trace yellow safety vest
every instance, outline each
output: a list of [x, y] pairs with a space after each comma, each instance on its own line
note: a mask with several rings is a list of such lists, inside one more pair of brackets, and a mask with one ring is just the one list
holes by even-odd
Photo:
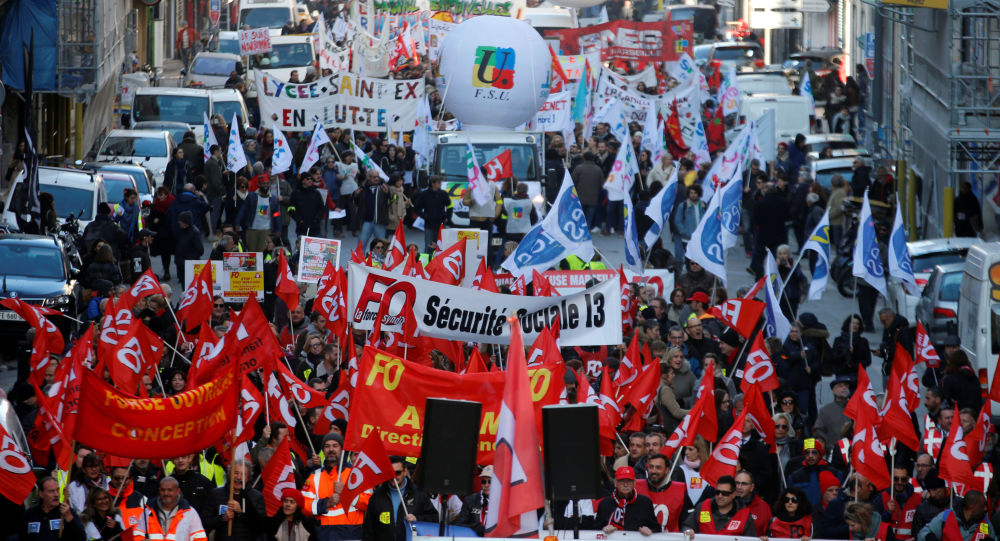
[[[221, 465], [215, 464], [214, 460], [210, 462], [206, 460], [203, 454], [198, 454], [199, 462], [199, 473], [214, 483], [219, 487], [224, 487], [226, 480], [226, 474], [225, 470]], [[165, 475], [170, 475], [174, 468], [172, 461], [167, 461], [164, 466]]]

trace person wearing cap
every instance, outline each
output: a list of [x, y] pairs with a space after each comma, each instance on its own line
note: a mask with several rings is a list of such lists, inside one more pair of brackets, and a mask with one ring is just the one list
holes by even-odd
[[607, 534], [617, 531], [637, 531], [645, 536], [660, 532], [662, 528], [656, 517], [651, 498], [637, 493], [635, 488], [636, 480], [636, 474], [633, 468], [626, 466], [617, 469], [615, 473], [615, 488], [612, 494], [602, 499], [598, 505], [595, 523]]
[[843, 519], [845, 506], [848, 501], [845, 494], [841, 493], [841, 483], [838, 477], [829, 471], [822, 471], [819, 475], [819, 483], [822, 495], [818, 504], [813, 504], [813, 536], [817, 538], [834, 539], [846, 539], [849, 533], [848, 528]]
[[185, 277], [185, 264], [187, 260], [195, 260], [200, 258], [204, 251], [204, 247], [199, 229], [193, 223], [193, 217], [191, 211], [183, 211], [177, 217], [177, 230], [174, 237], [175, 241], [174, 254], [176, 274], [181, 284], [186, 286]]
[[284, 489], [281, 493], [281, 508], [274, 516], [270, 517], [268, 531], [270, 538], [275, 539], [302, 541], [318, 539], [316, 521], [312, 517], [308, 517], [302, 512], [305, 506], [303, 493], [292, 487]]
[[466, 527], [474, 530], [479, 536], [483, 536], [492, 477], [494, 471], [493, 466], [485, 466], [481, 472], [479, 478], [480, 478], [481, 490], [470, 495], [465, 498], [458, 516], [453, 524]]
[[836, 378], [829, 383], [835, 400], [824, 405], [819, 411], [814, 428], [814, 434], [822, 438], [825, 442], [836, 442], [840, 437], [843, 425], [851, 420], [844, 413], [848, 401], [851, 395], [851, 387], [856, 383], [854, 377], [844, 375]]
[[[932, 469], [927, 475], [924, 481], [924, 498], [915, 510], [912, 521], [911, 531], [917, 534], [938, 515], [949, 508], [958, 511], [962, 509], [962, 496], [953, 495], [954, 502], [950, 503], [951, 497], [950, 492], [944, 480], [939, 477], [937, 469]], [[994, 516], [994, 520], [1000, 517]]]
[[[724, 372], [725, 376], [735, 378], [737, 387], [743, 376], [733, 373], [733, 367], [741, 365], [741, 360], [738, 356], [740, 351], [741, 343], [739, 335], [731, 329], [727, 329], [723, 331], [719, 337], [720, 361], [720, 365]], [[702, 320], [703, 326], [706, 320]]]
[[820, 485], [820, 475], [824, 472], [832, 473], [839, 479], [838, 473], [823, 457], [825, 448], [823, 442], [816, 438], [808, 438], [803, 441], [803, 451], [802, 460], [798, 462], [790, 462], [788, 466], [787, 479], [787, 485], [797, 487], [803, 490], [810, 502], [814, 506], [818, 505], [822, 497], [823, 491]]
[[707, 293], [701, 290], [696, 290], [686, 299], [692, 311], [698, 319], [702, 320], [704, 331], [708, 333], [710, 337], [719, 337], [722, 333], [722, 327], [716, 318], [708, 313], [708, 308], [711, 302]]
[[683, 524], [683, 531], [690, 540], [696, 533], [707, 534], [756, 536], [756, 526], [750, 511], [736, 496], [735, 488], [736, 482], [732, 476], [727, 475], [719, 478], [716, 483], [714, 497], [704, 500], [693, 512], [688, 515]]
[[[208, 497], [205, 506], [202, 510], [203, 522], [206, 533], [215, 532], [214, 540], [230, 540], [264, 541], [267, 523], [264, 499], [260, 490], [245, 486], [252, 473], [251, 464], [239, 458], [233, 464], [230, 477], [225, 485], [214, 489]], [[230, 483], [232, 483], [232, 497], [230, 497]]]
[[[342, 462], [343, 444], [343, 437], [336, 433], [330, 433], [323, 437], [321, 448], [323, 455], [322, 467], [317, 469], [307, 477], [302, 490], [304, 501], [303, 511], [305, 515], [315, 517], [319, 519], [318, 533], [321, 539], [359, 539], [361, 535], [361, 525], [371, 496], [369, 492], [360, 493], [354, 502], [340, 502], [340, 495], [351, 476], [352, 466], [346, 459]], [[310, 464], [314, 464], [316, 460], [310, 460]]]

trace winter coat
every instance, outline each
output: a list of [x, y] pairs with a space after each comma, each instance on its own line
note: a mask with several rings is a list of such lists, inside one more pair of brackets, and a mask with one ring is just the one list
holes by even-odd
[[326, 212], [325, 202], [315, 185], [308, 188], [303, 188], [293, 193], [290, 198], [288, 209], [291, 219], [295, 220], [297, 234], [302, 235], [310, 234], [315, 236], [319, 234], [322, 221]]
[[192, 225], [199, 224], [201, 218], [210, 208], [207, 202], [196, 194], [186, 191], [178, 195], [168, 209], [167, 214], [168, 221], [172, 229], [173, 236], [179, 239], [180, 231], [178, 223], [178, 218], [180, 214], [186, 211], [191, 212], [193, 219]]
[[207, 180], [205, 190], [205, 194], [209, 199], [220, 198], [226, 194], [226, 190], [223, 179], [224, 166], [219, 159], [213, 157], [205, 162], [204, 170], [204, 174]]
[[228, 482], [226, 485], [212, 490], [202, 511], [203, 521], [206, 533], [214, 532], [216, 541], [234, 540], [257, 541], [265, 541], [268, 522], [265, 507], [264, 498], [260, 491], [250, 488], [245, 488], [239, 493], [234, 493], [233, 499], [240, 502], [242, 507], [242, 513], [236, 514], [232, 523], [232, 535], [229, 534], [229, 522], [224, 520], [224, 508], [229, 500], [229, 487]]
[[789, 218], [789, 208], [786, 195], [775, 189], [770, 189], [757, 204], [754, 209], [754, 224], [758, 229], [758, 244], [770, 247], [785, 243], [787, 239], [787, 232], [785, 223]]
[[388, 208], [389, 192], [387, 188], [384, 184], [373, 186], [366, 183], [362, 188], [359, 199], [359, 204], [363, 222], [370, 222], [380, 225], [387, 225], [388, 221]]
[[872, 358], [869, 342], [859, 333], [842, 332], [834, 341], [831, 351], [831, 358], [828, 364], [832, 369], [833, 374], [837, 376], [855, 376], [858, 372], [858, 364], [867, 367], [871, 364]]
[[147, 223], [147, 226], [158, 234], [153, 237], [151, 248], [151, 255], [159, 255], [172, 253], [173, 243], [173, 230], [167, 216], [168, 209], [176, 197], [170, 195], [164, 200], [154, 199]]
[[[654, 512], [652, 500], [647, 496], [635, 493], [635, 499], [632, 503], [626, 504], [623, 522], [624, 531], [637, 531], [642, 527], [648, 527], [654, 534], [663, 530]], [[601, 499], [597, 509], [595, 523], [597, 527], [602, 528], [608, 525], [613, 514], [618, 507], [613, 494]]]
[[415, 212], [424, 218], [425, 228], [429, 228], [435, 229], [440, 225], [444, 223], [448, 215], [448, 208], [451, 202], [447, 193], [443, 190], [439, 189], [435, 191], [428, 188], [421, 192], [415, 199], [413, 206]]
[[163, 185], [170, 189], [172, 194], [179, 195], [188, 179], [189, 175], [189, 169], [190, 165], [185, 159], [171, 159], [166, 167], [163, 181]]
[[403, 191], [403, 187], [389, 186], [389, 192], [388, 225], [392, 230], [396, 227], [401, 219], [405, 218], [407, 206], [409, 204], [409, 200]]
[[401, 504], [394, 509], [390, 492], [397, 489], [389, 486], [392, 481], [377, 486], [372, 494], [365, 512], [362, 528], [362, 541], [405, 541], [407, 526], [403, 505], [405, 503], [407, 511], [415, 516], [418, 521], [435, 522], [439, 520], [439, 515], [426, 494], [418, 489], [413, 482], [408, 480], [405, 485]]
[[600, 166], [591, 161], [585, 161], [571, 171], [571, 176], [575, 186], [581, 205], [586, 206], [597, 206], [600, 202], [600, 197], [606, 176]]

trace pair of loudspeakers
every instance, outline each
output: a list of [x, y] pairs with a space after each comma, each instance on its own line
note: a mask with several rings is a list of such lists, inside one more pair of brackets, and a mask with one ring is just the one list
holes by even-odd
[[[597, 407], [592, 405], [555, 405], [542, 408], [544, 459], [544, 471], [547, 499], [566, 500], [601, 497], [599, 438], [599, 427]], [[428, 398], [425, 411], [423, 441], [418, 483], [427, 492], [462, 495], [472, 493], [480, 431], [481, 404], [474, 402]]]

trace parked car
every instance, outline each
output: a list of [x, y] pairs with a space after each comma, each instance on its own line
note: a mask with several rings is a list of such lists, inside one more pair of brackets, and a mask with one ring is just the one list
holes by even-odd
[[121, 173], [108, 171], [104, 171], [101, 176], [104, 178], [105, 188], [109, 198], [109, 202], [113, 204], [121, 201], [123, 197], [125, 189], [132, 189], [138, 192], [138, 189], [134, 180], [131, 176], [125, 173]]
[[[969, 249], [973, 246], [983, 246], [983, 240], [973, 237], [952, 237], [920, 240], [907, 243], [907, 248], [911, 258], [912, 269], [916, 280], [917, 287], [923, 289], [928, 282], [931, 273], [936, 266], [963, 262]], [[916, 309], [920, 297], [915, 295], [908, 295], [897, 278], [889, 277], [887, 290], [888, 304], [897, 313], [905, 316], [909, 321], [915, 325]]]
[[792, 95], [758, 95], [742, 98], [740, 102], [735, 126], [726, 131], [726, 141], [730, 142], [735, 139], [746, 123], [757, 120], [769, 109], [774, 110], [775, 128], [775, 136], [777, 141], [790, 141], [799, 133], [805, 134], [810, 132], [810, 115], [814, 113], [809, 97]]
[[239, 43], [238, 32], [234, 31], [220, 31], [218, 34], [218, 43], [216, 52], [233, 54], [239, 56], [240, 52], [240, 47]]
[[225, 119], [227, 123], [231, 123], [234, 113], [238, 116], [245, 130], [251, 127], [251, 121], [248, 110], [242, 95], [237, 89], [215, 89], [211, 91], [211, 98], [214, 112], [221, 115]]
[[[103, 178], [100, 173], [68, 168], [39, 167], [39, 192], [49, 192], [53, 197], [57, 216], [63, 221], [71, 215], [79, 220], [81, 230], [95, 217], [98, 204], [108, 200]], [[14, 209], [20, 208], [26, 196], [26, 184], [22, 181], [18, 181], [9, 189], [4, 206], [4, 219], [9, 224], [17, 224]]]
[[930, 339], [932, 344], [939, 344], [950, 334], [957, 335], [958, 309], [961, 282], [965, 265], [961, 262], [934, 266], [932, 271], [917, 303], [915, 312], [916, 320], [922, 323]]
[[[46, 236], [18, 234], [1, 234], [0, 241], [0, 297], [15, 297], [30, 304], [38, 305], [58, 311], [67, 317], [53, 316], [48, 317], [60, 330], [66, 339], [76, 327], [75, 318], [79, 312], [80, 296], [80, 286], [76, 279], [77, 269], [73, 268], [58, 239]], [[13, 311], [0, 307], [0, 336], [23, 338], [28, 330], [28, 324]]]
[[818, 77], [822, 78], [828, 75], [832, 71], [839, 71], [842, 63], [845, 59], [846, 55], [840, 49], [834, 48], [826, 48], [822, 49], [811, 49], [790, 54], [788, 59], [783, 64], [783, 68], [792, 80], [797, 84], [800, 78], [800, 71], [804, 67], [806, 60], [810, 60], [812, 69]]
[[746, 69], [764, 68], [764, 55], [761, 47], [757, 42], [743, 41], [727, 41], [714, 43], [701, 47], [708, 47], [707, 51], [698, 51], [696, 46], [696, 53], [700, 52], [704, 63], [700, 63], [697, 53], [695, 57], [696, 62], [705, 72], [710, 72], [718, 68], [723, 75], [732, 67], [739, 71]]
[[184, 136], [188, 132], [193, 132], [196, 136], [200, 130], [192, 130], [188, 124], [181, 122], [157, 121], [144, 121], [132, 123], [131, 129], [136, 130], [168, 131], [175, 142], [183, 141]]
[[858, 147], [854, 137], [849, 134], [837, 133], [824, 133], [822, 134], [807, 134], [805, 142], [808, 150], [809, 157], [813, 159], [817, 159], [820, 153], [829, 147], [833, 153], [832, 157], [838, 157], [862, 155], [871, 155], [866, 149]]
[[132, 122], [156, 121], [182, 122], [188, 125], [190, 130], [194, 130], [197, 141], [200, 145], [202, 136], [201, 131], [206, 113], [211, 118], [213, 114], [209, 93], [207, 89], [187, 88], [155, 87], [137, 88], [129, 116], [123, 118], [123, 123], [127, 128]]
[[217, 52], [199, 52], [192, 61], [190, 68], [181, 72], [184, 77], [182, 86], [186, 87], [212, 89], [217, 88], [223, 88], [231, 73], [240, 70], [242, 66], [238, 68], [237, 64], [241, 62], [239, 55]]
[[151, 170], [157, 183], [162, 183], [166, 168], [176, 144], [168, 131], [138, 130], [125, 130], [117, 129], [111, 131], [105, 139], [98, 152], [97, 161], [117, 161], [137, 163]]
[[[836, 157], [838, 158], [820, 159], [816, 159], [809, 162], [810, 175], [813, 180], [817, 182], [828, 192], [832, 189], [831, 181], [834, 176], [839, 175], [843, 177], [845, 181], [850, 182], [853, 174], [853, 157]], [[870, 166], [872, 161], [868, 158], [863, 158], [866, 164]]]
[[151, 172], [146, 168], [140, 165], [121, 163], [93, 163], [88, 165], [95, 168], [103, 173], [108, 172], [122, 173], [130, 175], [135, 181], [141, 204], [151, 204], [156, 186], [156, 184]]

